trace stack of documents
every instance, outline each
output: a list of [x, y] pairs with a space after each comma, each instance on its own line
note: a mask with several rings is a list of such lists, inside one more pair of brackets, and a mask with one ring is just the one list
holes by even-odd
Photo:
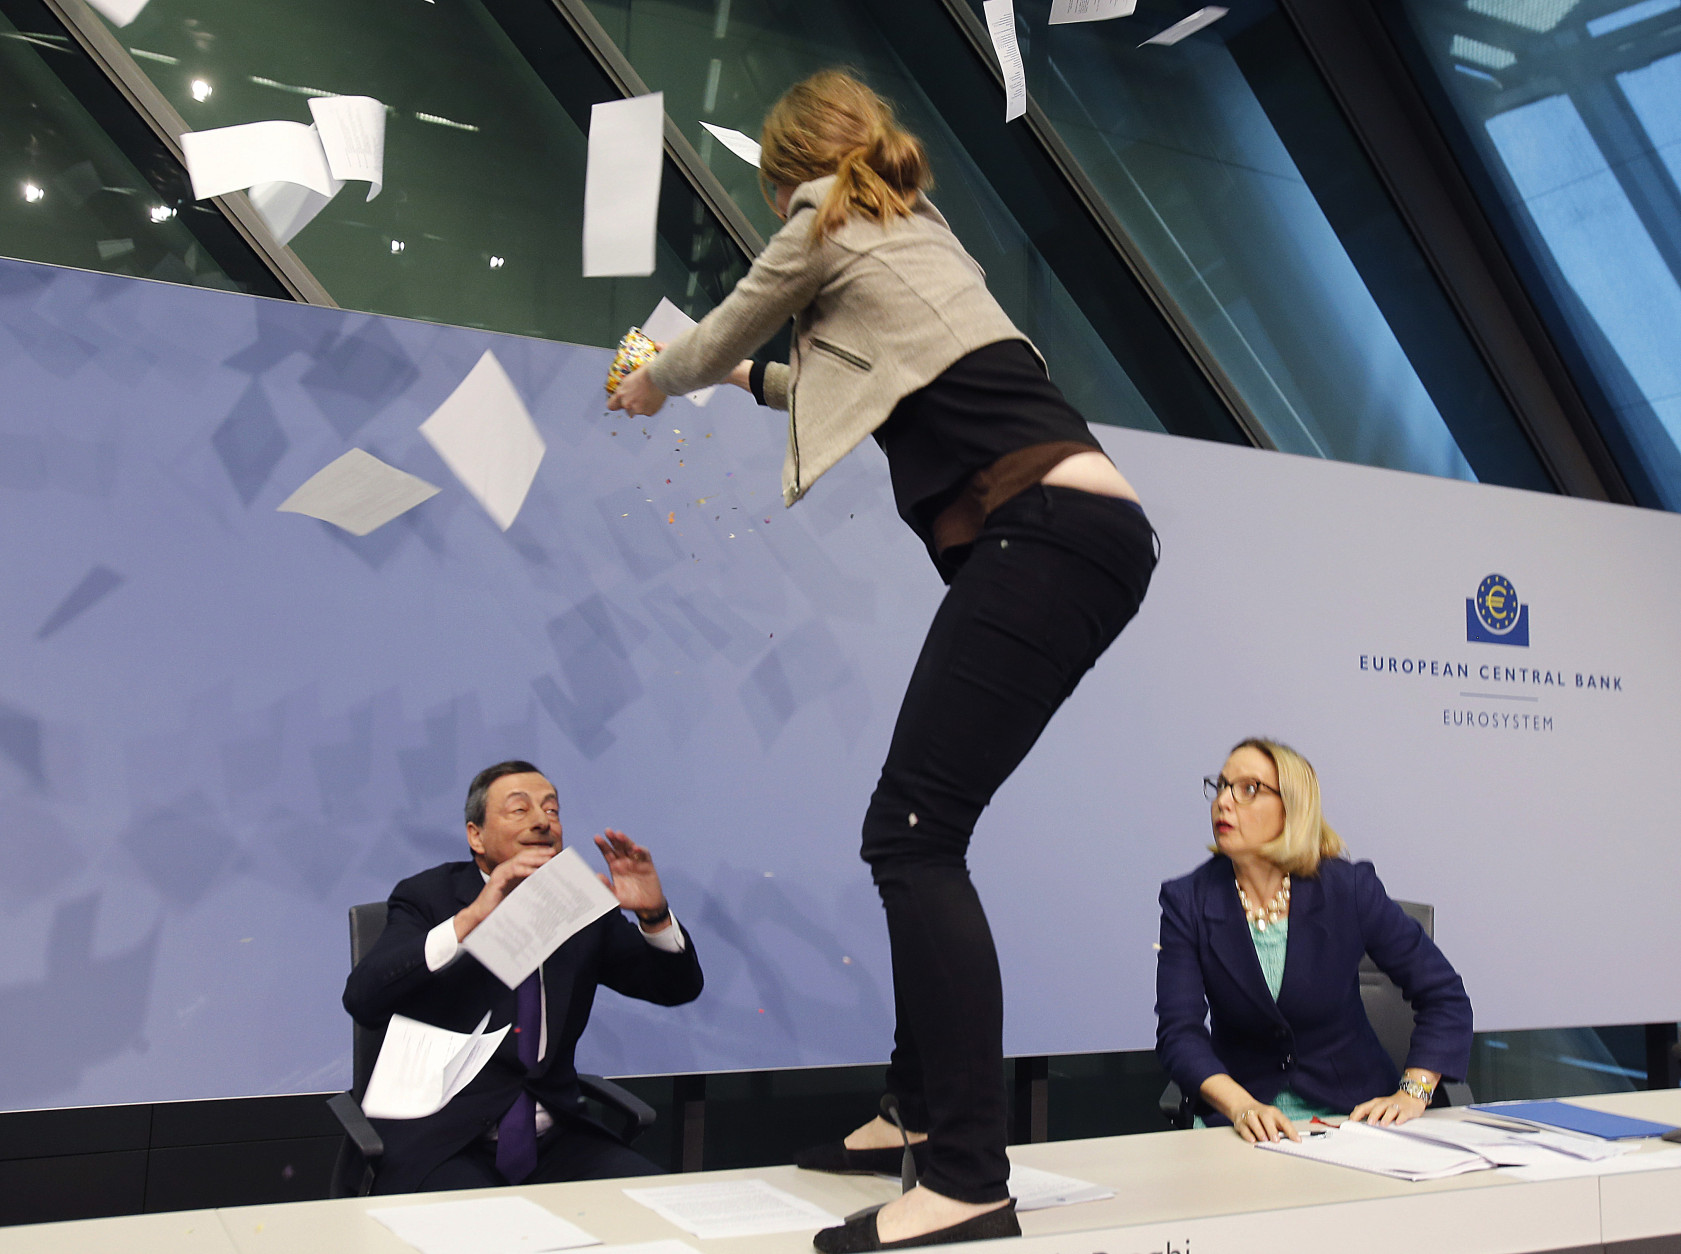
[[1613, 1157], [1631, 1148], [1559, 1132], [1536, 1129], [1504, 1128], [1469, 1119], [1459, 1120], [1424, 1120], [1413, 1122], [1395, 1130], [1405, 1135], [1479, 1152], [1497, 1166], [1527, 1166], [1554, 1159], [1559, 1156], [1586, 1161], [1598, 1161]]
[[1327, 1132], [1306, 1134], [1300, 1142], [1285, 1140], [1259, 1143], [1260, 1148], [1410, 1181], [1432, 1180], [1494, 1167], [1495, 1163], [1477, 1151], [1405, 1134], [1402, 1130], [1359, 1123], [1346, 1123]]
[[1285, 1141], [1261, 1144], [1263, 1148], [1406, 1180], [1429, 1180], [1481, 1169], [1510, 1168], [1529, 1180], [1678, 1165], [1681, 1155], [1643, 1154], [1635, 1161], [1626, 1157], [1636, 1146], [1542, 1128], [1495, 1125], [1468, 1119], [1421, 1119], [1399, 1126], [1377, 1126], [1349, 1122], [1327, 1133], [1308, 1134], [1300, 1143]]

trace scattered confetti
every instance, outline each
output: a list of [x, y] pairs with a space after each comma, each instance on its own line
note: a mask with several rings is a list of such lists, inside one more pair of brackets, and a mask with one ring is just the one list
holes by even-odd
[[851, 965], [853, 960], [848, 956], [843, 956], [842, 961], [843, 965]]
[[668, 524], [675, 524], [675, 516], [674, 511], [668, 514]]

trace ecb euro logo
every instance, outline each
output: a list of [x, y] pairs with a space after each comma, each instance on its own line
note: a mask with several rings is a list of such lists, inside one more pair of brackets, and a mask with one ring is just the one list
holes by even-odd
[[1475, 597], [1466, 599], [1467, 641], [1472, 642], [1502, 644], [1523, 647], [1529, 646], [1528, 606], [1519, 602], [1513, 584], [1501, 574], [1490, 574], [1480, 582]]

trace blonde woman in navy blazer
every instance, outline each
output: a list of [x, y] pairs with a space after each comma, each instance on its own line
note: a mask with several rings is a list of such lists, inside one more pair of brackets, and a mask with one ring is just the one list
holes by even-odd
[[[1246, 1141], [1298, 1139], [1294, 1123], [1316, 1115], [1341, 1115], [1377, 1123], [1400, 1123], [1423, 1113], [1439, 1080], [1465, 1077], [1472, 1039], [1472, 1013], [1462, 980], [1423, 929], [1388, 896], [1370, 863], [1347, 861], [1341, 839], [1322, 819], [1318, 781], [1310, 763], [1285, 745], [1252, 738], [1234, 747], [1218, 779], [1207, 780], [1216, 854], [1191, 874], [1164, 883], [1157, 983], [1157, 1054], [1168, 1072], [1209, 1123], [1230, 1123]], [[1405, 1073], [1400, 1077], [1367, 1018], [1359, 991], [1358, 968], [1366, 953], [1399, 987], [1416, 1014]]]

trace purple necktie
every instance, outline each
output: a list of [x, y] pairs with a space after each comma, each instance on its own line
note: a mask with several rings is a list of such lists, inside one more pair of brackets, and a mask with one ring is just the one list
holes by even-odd
[[[520, 1184], [535, 1170], [537, 1163], [537, 1141], [535, 1123], [535, 1100], [523, 1087], [514, 1103], [500, 1121], [496, 1157], [496, 1167], [510, 1184]], [[541, 1020], [540, 974], [534, 973], [518, 986], [515, 1027], [518, 1058], [529, 1073], [539, 1059]]]

